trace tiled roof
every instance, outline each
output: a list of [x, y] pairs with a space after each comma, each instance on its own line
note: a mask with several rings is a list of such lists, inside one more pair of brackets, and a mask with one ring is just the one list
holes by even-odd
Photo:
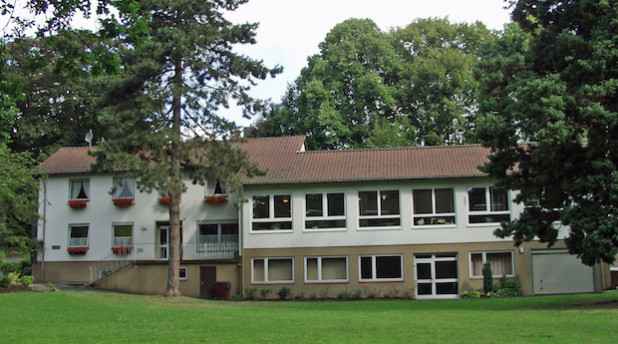
[[[243, 181], [247, 185], [307, 183], [396, 180], [435, 178], [478, 177], [487, 176], [477, 169], [486, 162], [489, 150], [479, 145], [381, 149], [346, 150], [342, 151], [300, 151], [306, 139], [302, 136], [289, 137], [250, 139], [237, 145], [248, 152], [250, 160], [257, 164], [267, 174]], [[74, 147], [61, 149], [41, 164], [40, 171], [49, 174], [88, 173], [94, 159], [87, 154], [88, 147]]]

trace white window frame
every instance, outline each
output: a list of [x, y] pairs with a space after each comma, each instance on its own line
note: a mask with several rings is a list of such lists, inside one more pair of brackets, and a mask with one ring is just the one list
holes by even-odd
[[[387, 189], [385, 190], [360, 190], [357, 192], [358, 200], [358, 229], [361, 230], [390, 229], [402, 229], [401, 216], [401, 191], [398, 189]], [[389, 215], [382, 215], [382, 207], [381, 196], [382, 192], [389, 192], [391, 191], [396, 191], [398, 195], [399, 214]], [[361, 215], [361, 197], [360, 192], [377, 192], [377, 215]], [[361, 226], [361, 221], [366, 219], [399, 219], [399, 225], [388, 226], [384, 225], [380, 226]]]
[[[349, 282], [349, 261], [348, 256], [341, 255], [339, 256], [308, 256], [304, 257], [304, 283], [345, 283]], [[326, 280], [322, 278], [322, 259], [339, 259], [344, 257], [346, 266], [346, 275], [345, 279]], [[307, 266], [309, 259], [317, 259], [318, 279], [316, 280], [312, 280], [308, 279], [307, 272], [308, 271]]]
[[[251, 284], [293, 284], [295, 281], [295, 261], [294, 257], [256, 257], [251, 259]], [[292, 279], [290, 280], [285, 280], [281, 281], [277, 280], [272, 281], [268, 279], [268, 264], [270, 260], [291, 260], [291, 265], [292, 269], [291, 273]], [[264, 281], [255, 281], [254, 260], [264, 260]]]
[[[69, 182], [69, 200], [76, 200], [89, 201], [90, 199], [90, 192], [91, 194], [90, 187], [90, 179], [88, 178], [79, 178], [75, 179], [70, 179]], [[87, 198], [73, 198], [73, 183], [77, 183], [75, 182], [82, 182], [82, 183], [86, 182], [87, 184], [87, 190], [85, 190]]]
[[[509, 215], [509, 220], [512, 220], [512, 216], [511, 212], [513, 208], [511, 204], [512, 203], [511, 194], [510, 190], [503, 188], [497, 188], [498, 189], [505, 189], [506, 193], [506, 202], [507, 210], [499, 211], [495, 211], [491, 210], [491, 189], [496, 188], [496, 186], [477, 186], [473, 187], [470, 187], [466, 193], [468, 204], [468, 214], [467, 221], [469, 226], [494, 226], [500, 223], [500, 221], [496, 222], [470, 222], [470, 216], [494, 215]], [[473, 189], [481, 189], [481, 188], [485, 190], [485, 200], [486, 210], [478, 211], [474, 211], [470, 210], [470, 197], [469, 192]]]
[[[291, 194], [280, 193], [276, 194], [256, 194], [251, 196], [250, 211], [250, 218], [251, 222], [250, 233], [288, 233], [293, 232], [293, 198]], [[262, 197], [265, 196], [269, 197], [269, 218], [253, 218], [253, 197]], [[288, 196], [290, 204], [290, 217], [275, 217], [275, 200], [274, 200], [276, 196]], [[253, 223], [267, 223], [269, 222], [274, 223], [279, 222], [283, 223], [286, 222], [290, 222], [292, 228], [288, 229], [275, 229], [253, 230]]]
[[[187, 280], [188, 278], [188, 269], [185, 267], [179, 267], [179, 280]], [[182, 271], [184, 271], [184, 277], [182, 277]]]
[[[446, 227], [456, 227], [457, 223], [457, 215], [456, 217], [457, 209], [456, 204], [455, 189], [451, 187], [439, 187], [435, 188], [420, 188], [412, 190], [412, 227], [419, 228]], [[452, 190], [453, 194], [453, 206], [454, 212], [450, 213], [436, 213], [436, 198], [435, 191], [441, 189], [448, 189]], [[418, 214], [414, 213], [414, 191], [420, 191], [423, 190], [431, 190], [432, 213]], [[426, 224], [415, 224], [415, 218], [419, 218], [446, 217], [453, 217], [455, 222], [451, 224], [448, 223], [444, 224], [436, 224], [432, 223]]]
[[[396, 282], [404, 280], [404, 267], [403, 254], [375, 254], [371, 255], [359, 255], [358, 264], [359, 262], [359, 282]], [[377, 257], [395, 257], [395, 256], [400, 258], [400, 278], [377, 278]], [[372, 278], [368, 279], [362, 279], [362, 258], [371, 256], [372, 262]]]
[[[134, 238], [135, 232], [134, 223], [132, 222], [114, 222], [116, 223], [112, 223], [112, 247], [124, 246], [128, 246], [133, 247], [134, 245]], [[131, 245], [116, 245], [115, 242], [116, 237], [115, 232], [115, 227], [117, 226], [131, 226]]]
[[[313, 232], [326, 231], [343, 231], [347, 230], [347, 219], [346, 193], [342, 191], [335, 192], [324, 192], [306, 193], [303, 198], [304, 198], [303, 203], [304, 207], [303, 212], [304, 216], [303, 223], [303, 231]], [[334, 216], [328, 216], [328, 194], [343, 194], [343, 203], [344, 215]], [[322, 216], [307, 216], [307, 203], [306, 199], [307, 195], [312, 195], [315, 194], [322, 194]], [[345, 227], [312, 228], [307, 228], [306, 224], [308, 220], [309, 221], [337, 221], [340, 220], [344, 220], [346, 223]]]
[[[112, 190], [113, 190], [112, 198], [115, 199], [135, 199], [136, 195], [135, 189], [136, 187], [136, 182], [134, 178], [114, 177], [113, 180], [113, 186]], [[132, 197], [119, 197], [119, 193], [121, 193], [124, 188], [125, 180], [132, 180], [131, 187], [131, 189]]]
[[[473, 251], [469, 252], [469, 274], [470, 278], [474, 278], [475, 279], [479, 278], [483, 278], [482, 270], [480, 275], [474, 275], [473, 272], [472, 254], [482, 254], [482, 264], [484, 265], [487, 261], [487, 254], [496, 253], [510, 253], [511, 259], [511, 269], [512, 273], [505, 276], [510, 277], [515, 277], [515, 271], [514, 254], [513, 250], [499, 250], [495, 251]], [[499, 278], [504, 276], [502, 275], [498, 275], [494, 274], [492, 269], [492, 274], [494, 278]]]
[[[68, 242], [68, 247], [71, 248], [85, 247], [89, 247], [90, 228], [88, 223], [79, 223], [75, 224], [69, 224], [69, 230], [68, 237], [69, 235]], [[86, 227], [87, 229], [86, 244], [84, 245], [72, 245], [71, 243], [72, 233], [72, 229], [76, 227]]]
[[[415, 277], [415, 293], [417, 299], [422, 299], [459, 298], [459, 290], [461, 290], [461, 282], [459, 278], [459, 254], [455, 253], [451, 256], [445, 256], [437, 257], [442, 253], [417, 253], [414, 257], [415, 261], [414, 265]], [[458, 269], [457, 278], [438, 278], [436, 275], [436, 268], [435, 263], [440, 261], [455, 261]], [[457, 283], [458, 292], [455, 294], [437, 294], [437, 283]], [[417, 264], [427, 263], [431, 264], [431, 278], [421, 279], [418, 276], [418, 271]], [[432, 294], [418, 295], [418, 283], [431, 283], [432, 287]], [[421, 258], [417, 255], [431, 255], [427, 258]]]
[[[200, 225], [217, 225], [217, 242], [215, 243], [217, 247], [217, 251], [222, 248], [222, 245], [227, 245], [230, 250], [238, 251], [239, 247], [238, 248], [240, 237], [239, 229], [240, 227], [236, 220], [222, 220], [218, 221], [197, 221], [196, 242], [196, 252], [212, 252], [208, 248], [208, 242], [201, 242], [200, 237]], [[236, 224], [238, 229], [237, 233], [237, 239], [235, 242], [231, 243], [227, 241], [222, 241], [222, 224]]]

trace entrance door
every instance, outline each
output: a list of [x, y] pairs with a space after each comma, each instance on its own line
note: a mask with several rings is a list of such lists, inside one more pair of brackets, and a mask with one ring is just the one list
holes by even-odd
[[216, 266], [200, 266], [200, 298], [205, 298], [210, 299], [214, 298], [214, 286], [216, 279]]
[[416, 268], [415, 271], [417, 286], [417, 298], [452, 298], [458, 296], [458, 278], [457, 255], [454, 253], [443, 253], [441, 254], [419, 254], [415, 255]]
[[158, 258], [162, 260], [166, 260], [168, 258], [169, 240], [169, 226], [165, 225], [167, 226], [160, 226], [159, 229], [159, 239]]

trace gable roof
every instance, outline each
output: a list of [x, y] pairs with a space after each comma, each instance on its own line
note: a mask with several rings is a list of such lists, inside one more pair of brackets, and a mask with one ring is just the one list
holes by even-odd
[[[477, 168], [488, 161], [489, 149], [476, 145], [428, 147], [326, 151], [304, 151], [305, 137], [300, 136], [249, 139], [236, 145], [247, 152], [250, 160], [258, 165], [260, 169], [266, 171], [266, 175], [244, 180], [243, 185], [310, 183], [424, 179], [433, 178], [480, 177], [487, 176]], [[88, 155], [89, 147], [67, 147], [61, 149], [42, 163], [39, 168], [41, 172], [49, 174], [84, 174], [90, 172], [90, 165], [94, 162], [94, 158]]]

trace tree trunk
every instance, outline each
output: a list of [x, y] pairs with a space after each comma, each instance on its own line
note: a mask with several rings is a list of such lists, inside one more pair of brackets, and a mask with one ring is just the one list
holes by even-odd
[[180, 239], [180, 202], [182, 190], [182, 176], [180, 167], [181, 163], [180, 141], [181, 119], [181, 101], [182, 75], [182, 58], [177, 57], [175, 65], [174, 86], [172, 108], [173, 121], [171, 143], [171, 156], [172, 174], [169, 181], [171, 188], [169, 210], [170, 221], [168, 271], [168, 277], [167, 288], [164, 295], [170, 297], [180, 296], [179, 283], [180, 249], [181, 244]]

